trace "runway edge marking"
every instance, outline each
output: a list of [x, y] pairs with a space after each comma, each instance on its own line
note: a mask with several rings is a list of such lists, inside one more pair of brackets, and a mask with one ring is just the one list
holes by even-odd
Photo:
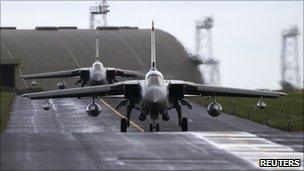
[[258, 169], [275, 170], [303, 170], [303, 165], [299, 167], [259, 167], [258, 163], [260, 159], [299, 159], [303, 162], [303, 155], [301, 152], [297, 152], [288, 146], [283, 145], [279, 144], [267, 139], [263, 138], [251, 133], [239, 131], [216, 131], [212, 132], [196, 132], [192, 134], [216, 147], [227, 151], [249, 162]]
[[[120, 117], [123, 118], [125, 118], [125, 116], [120, 113], [116, 110], [110, 105], [102, 99], [99, 100], [106, 105], [108, 107], [116, 114]], [[145, 132], [143, 128], [142, 128], [138, 125], [137, 124], [130, 120], [130, 123], [135, 127], [142, 132]]]

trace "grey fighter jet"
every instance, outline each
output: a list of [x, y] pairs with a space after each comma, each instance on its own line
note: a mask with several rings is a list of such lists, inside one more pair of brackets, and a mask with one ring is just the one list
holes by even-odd
[[148, 115], [152, 120], [150, 127], [150, 131], [160, 131], [159, 125], [157, 121], [160, 115], [164, 121], [168, 121], [170, 117], [167, 110], [175, 109], [177, 111], [178, 123], [182, 131], [188, 131], [188, 125], [187, 118], [182, 117], [181, 105], [185, 106], [191, 109], [190, 103], [183, 98], [189, 96], [202, 96], [215, 98], [213, 102], [209, 104], [207, 111], [211, 116], [215, 117], [220, 115], [222, 108], [220, 104], [216, 101], [216, 97], [221, 96], [247, 97], [266, 98], [276, 98], [282, 95], [286, 95], [285, 93], [268, 91], [261, 91], [232, 88], [218, 87], [213, 87], [180, 80], [165, 80], [161, 72], [157, 70], [156, 65], [155, 38], [155, 31], [152, 21], [151, 40], [151, 68], [147, 73], [144, 80], [134, 80], [105, 85], [90, 87], [76, 88], [24, 94], [23, 96], [33, 99], [58, 98], [79, 97], [93, 97], [93, 103], [87, 106], [87, 113], [91, 116], [98, 116], [100, 112], [100, 108], [94, 101], [95, 98], [106, 96], [121, 96], [125, 98], [116, 107], [127, 106], [126, 118], [121, 119], [121, 132], [126, 132], [130, 124], [130, 115], [133, 108], [141, 111], [138, 117], [139, 121], [145, 121]]
[[64, 89], [66, 88], [66, 84], [63, 80], [63, 78], [74, 77], [76, 77], [81, 78], [75, 83], [76, 85], [80, 84], [83, 88], [86, 84], [91, 86], [96, 85], [111, 84], [115, 82], [117, 82], [116, 77], [131, 77], [135, 78], [138, 77], [142, 77], [142, 73], [141, 75], [140, 72], [115, 68], [109, 67], [104, 67], [102, 63], [100, 62], [99, 57], [98, 34], [98, 30], [96, 30], [96, 59], [92, 66], [87, 68], [81, 68], [69, 70], [52, 72], [35, 74], [25, 75], [19, 76], [24, 79], [29, 79], [33, 80], [31, 83], [32, 86], [35, 86], [37, 84], [36, 79], [59, 78], [60, 80], [57, 84], [57, 88], [60, 89]]

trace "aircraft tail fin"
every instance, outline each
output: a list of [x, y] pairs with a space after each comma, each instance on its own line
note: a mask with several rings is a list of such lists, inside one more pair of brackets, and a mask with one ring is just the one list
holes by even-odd
[[96, 52], [96, 61], [99, 61], [99, 46], [98, 35], [98, 31], [96, 28], [96, 38], [95, 36], [96, 42], [95, 41], [96, 48], [95, 46], [96, 50], [95, 48]]
[[156, 49], [155, 45], [156, 47], [155, 43], [156, 45], [155, 40], [155, 32], [154, 25], [154, 21], [152, 21], [151, 37], [151, 69], [156, 69]]

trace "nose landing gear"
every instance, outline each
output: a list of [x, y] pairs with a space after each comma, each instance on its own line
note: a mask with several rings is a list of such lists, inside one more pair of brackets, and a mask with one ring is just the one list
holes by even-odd
[[157, 124], [158, 116], [158, 111], [150, 111], [150, 115], [152, 120], [152, 123], [150, 123], [150, 132], [153, 132], [155, 129], [155, 132], [159, 132], [160, 131], [160, 127], [158, 122]]
[[159, 132], [160, 130], [160, 128], [159, 123], [155, 123], [155, 120], [153, 120], [153, 123], [150, 123], [150, 132], [154, 132], [153, 131], [155, 128], [155, 132]]

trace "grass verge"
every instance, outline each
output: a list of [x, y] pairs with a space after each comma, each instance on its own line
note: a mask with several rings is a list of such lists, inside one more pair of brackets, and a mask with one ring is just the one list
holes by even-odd
[[[263, 99], [269, 107], [261, 110], [253, 107], [259, 99], [253, 98], [248, 98], [226, 97], [218, 97], [217, 100], [222, 106], [224, 112], [233, 115], [253, 121], [259, 123], [263, 124], [267, 124], [268, 126], [286, 131], [299, 131], [303, 132], [304, 123], [303, 122], [303, 100], [304, 90], [288, 92], [288, 96], [279, 97], [278, 99]], [[207, 100], [200, 98], [193, 98], [191, 100], [206, 107], [213, 100], [211, 99]]]
[[0, 133], [4, 132], [5, 129], [9, 120], [10, 115], [10, 111], [14, 100], [15, 98], [15, 94], [16, 93], [12, 92], [1, 91], [0, 104], [1, 102], [0, 115]]

